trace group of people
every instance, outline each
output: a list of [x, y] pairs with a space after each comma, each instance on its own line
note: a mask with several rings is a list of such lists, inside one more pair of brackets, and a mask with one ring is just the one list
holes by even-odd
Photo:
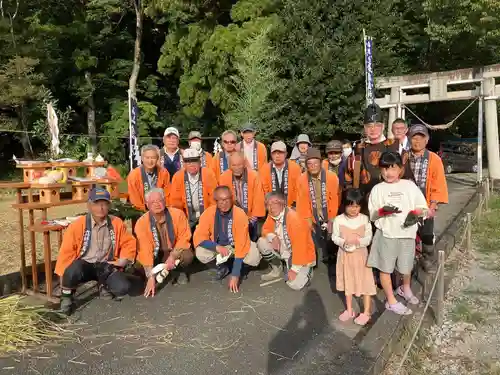
[[[189, 134], [189, 149], [179, 150], [179, 131], [171, 126], [165, 130], [163, 149], [148, 144], [141, 149], [142, 165], [131, 171], [127, 179], [129, 201], [135, 208], [144, 212], [130, 233], [120, 219], [109, 215], [110, 196], [106, 190], [96, 188], [89, 193], [89, 212], [71, 224], [65, 233], [55, 270], [61, 278], [61, 310], [70, 314], [74, 305], [74, 291], [80, 283], [97, 279], [102, 296], [119, 299], [127, 294], [132, 285], [123, 270], [130, 264], [143, 272], [145, 281], [144, 296], [154, 296], [159, 282], [188, 283], [192, 263], [195, 259], [204, 264], [214, 264], [216, 280], [229, 279], [228, 286], [232, 292], [239, 292], [240, 280], [264, 260], [270, 271], [260, 277], [268, 282], [281, 277], [291, 289], [300, 290], [310, 284], [318, 259], [325, 263], [336, 262], [337, 290], [345, 292], [347, 308], [339, 317], [343, 322], [354, 318], [357, 324], [364, 325], [369, 321], [371, 296], [377, 293], [373, 269], [378, 270], [378, 276], [387, 298], [386, 308], [398, 314], [410, 314], [411, 310], [395, 298], [391, 275], [396, 269], [403, 277], [403, 284], [395, 291], [409, 304], [419, 303], [410, 288], [410, 277], [414, 263], [417, 232], [423, 244], [422, 268], [429, 270], [435, 265], [433, 219], [440, 204], [448, 203], [448, 195], [442, 162], [436, 154], [428, 150], [429, 133], [425, 125], [413, 125], [409, 130], [404, 120], [398, 119], [391, 125], [395, 139], [385, 139], [381, 110], [377, 105], [369, 105], [365, 111], [364, 128], [366, 138], [352, 147], [350, 142], [331, 140], [326, 147], [327, 158], [323, 159], [320, 150], [313, 147], [306, 133], [299, 135], [289, 159], [286, 144], [280, 140], [271, 144], [269, 162], [266, 146], [255, 139], [256, 130], [248, 123], [241, 130], [241, 142], [235, 131], [227, 130], [221, 135], [222, 150], [213, 156], [201, 148], [201, 133], [194, 131]], [[352, 307], [352, 296], [365, 296], [364, 311], [357, 316]]]

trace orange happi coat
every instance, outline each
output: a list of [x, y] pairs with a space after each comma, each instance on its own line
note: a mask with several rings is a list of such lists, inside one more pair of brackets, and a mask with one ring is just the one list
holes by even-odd
[[[248, 253], [250, 249], [250, 240], [248, 228], [248, 218], [245, 212], [240, 207], [233, 206], [232, 210], [233, 218], [232, 232], [234, 241], [235, 255], [236, 258], [244, 258]], [[205, 240], [216, 242], [214, 228], [217, 207], [214, 205], [205, 210], [203, 214], [200, 217], [198, 226], [197, 226], [193, 236], [193, 244], [195, 248], [201, 244]]]
[[436, 153], [429, 151], [429, 163], [427, 168], [426, 187], [426, 199], [429, 206], [432, 200], [434, 202], [448, 204], [448, 194], [447, 183], [444, 170], [443, 164], [441, 159]]
[[[75, 260], [80, 258], [86, 226], [86, 216], [85, 214], [69, 225], [64, 234], [62, 243], [56, 263], [55, 273], [61, 277], [68, 266]], [[127, 259], [133, 263], [136, 255], [137, 245], [136, 240], [132, 234], [128, 232], [123, 221], [117, 217], [110, 216], [112, 225], [115, 233], [116, 239], [114, 254], [114, 260], [121, 259]]]
[[205, 167], [211, 169], [211, 168], [213, 161], [214, 158], [213, 158], [212, 154], [206, 151], [203, 151], [204, 155], [205, 155], [205, 159], [206, 163]]
[[[130, 172], [127, 178], [129, 200], [132, 205], [139, 210], [144, 211], [146, 210], [143, 181], [142, 180], [141, 167], [137, 167]], [[164, 168], [158, 168], [158, 177], [156, 185], [157, 188], [162, 188], [165, 193], [165, 197], [168, 198], [169, 191], [170, 185], [170, 175], [168, 171]]]
[[[287, 202], [290, 207], [296, 202], [297, 194], [297, 184], [301, 174], [301, 167], [294, 161], [287, 160], [284, 162], [288, 164], [288, 193]], [[265, 194], [272, 192], [272, 176], [271, 174], [272, 162], [268, 162], [262, 167], [259, 172], [259, 176], [262, 183], [263, 189]]]
[[[189, 211], [187, 205], [185, 187], [185, 170], [182, 169], [174, 175], [170, 188], [169, 203], [170, 206], [183, 210], [186, 215], [189, 215]], [[203, 189], [204, 210], [215, 203], [213, 195], [213, 191], [217, 186], [217, 181], [211, 170], [207, 168], [201, 168], [200, 170], [202, 179]]]
[[[299, 179], [298, 184], [297, 211], [303, 219], [310, 219], [315, 223], [315, 218], [312, 209], [312, 203], [309, 190], [308, 172], [304, 172]], [[337, 175], [334, 173], [329, 171], [325, 171], [326, 175], [326, 201], [327, 203], [328, 221], [336, 217], [339, 205], [339, 181]]]
[[[137, 259], [140, 264], [146, 267], [153, 266], [154, 258], [154, 247], [155, 245], [153, 235], [151, 228], [150, 213], [148, 212], [141, 216], [138, 220], [135, 227], [135, 232], [138, 242], [138, 248]], [[172, 219], [175, 241], [172, 245], [172, 249], [181, 249], [185, 251], [190, 251], [191, 245], [191, 230], [186, 216], [183, 211], [175, 208], [169, 207], [168, 209]], [[168, 241], [172, 241], [170, 237]]]
[[[212, 159], [212, 160], [210, 168], [212, 171], [217, 181], [219, 181], [220, 177], [223, 172], [220, 167], [220, 158], [224, 151], [221, 151], [216, 154]], [[227, 163], [229, 169], [229, 157], [227, 157]]]
[[[316, 260], [315, 248], [310, 230], [306, 230], [305, 228], [310, 228], [308, 222], [300, 216], [297, 212], [292, 209], [288, 208], [285, 221], [286, 226], [285, 230], [287, 231], [290, 240], [292, 256], [292, 264], [295, 265], [303, 265], [301, 266], [315, 264]], [[267, 234], [274, 233], [275, 229], [275, 221], [269, 214], [262, 228], [262, 236], [266, 236]]]
[[[248, 204], [248, 217], [264, 217], [266, 213], [264, 198], [264, 191], [257, 172], [247, 168], [247, 172]], [[230, 170], [228, 170], [222, 174], [219, 181], [219, 185], [223, 186], [227, 186], [232, 190], [233, 197], [236, 202], [236, 193], [234, 189], [233, 182], [233, 172]]]

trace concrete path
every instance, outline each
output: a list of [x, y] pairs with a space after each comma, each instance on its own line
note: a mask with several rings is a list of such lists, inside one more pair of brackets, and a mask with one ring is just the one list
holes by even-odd
[[[342, 299], [332, 291], [327, 270], [321, 267], [315, 274], [311, 287], [302, 292], [292, 292], [283, 282], [260, 287], [260, 272], [253, 272], [242, 285], [240, 294], [232, 295], [225, 285], [211, 281], [212, 271], [205, 271], [193, 275], [191, 284], [184, 286], [168, 286], [159, 292], [155, 298], [131, 297], [120, 302], [106, 301], [94, 297], [73, 316], [75, 324], [68, 328], [78, 333], [79, 341], [42, 349], [28, 356], [0, 360], [0, 373], [12, 374], [131, 375], [136, 374], [161, 375], [171, 373], [179, 375], [231, 374], [246, 375], [303, 375], [364, 374], [371, 366], [373, 359], [359, 348], [358, 344], [371, 327], [361, 329], [353, 324], [340, 324], [336, 317], [343, 309]], [[440, 210], [436, 226], [441, 232], [467, 202], [475, 189], [473, 175], [454, 175], [449, 178], [450, 204]]]

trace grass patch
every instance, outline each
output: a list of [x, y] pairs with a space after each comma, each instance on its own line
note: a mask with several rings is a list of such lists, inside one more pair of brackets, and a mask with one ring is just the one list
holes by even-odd
[[487, 255], [496, 254], [500, 249], [500, 198], [496, 197], [490, 200], [490, 208], [488, 211], [484, 212], [482, 218], [477, 222], [473, 226], [472, 232], [476, 250], [481, 253]]
[[455, 322], [461, 321], [472, 324], [476, 326], [484, 322], [485, 318], [482, 313], [477, 311], [473, 311], [471, 306], [464, 301], [461, 301], [455, 305], [453, 309], [450, 314], [451, 315], [451, 319]]
[[478, 288], [474, 288], [472, 289], [468, 289], [463, 292], [464, 294], [474, 296], [487, 296], [493, 294], [493, 292], [489, 290]]

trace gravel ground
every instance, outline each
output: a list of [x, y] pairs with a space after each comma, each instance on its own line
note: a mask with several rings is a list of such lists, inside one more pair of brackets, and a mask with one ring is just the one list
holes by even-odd
[[[400, 375], [457, 375], [461, 374], [476, 375], [500, 375], [500, 314], [498, 310], [500, 303], [500, 224], [500, 199], [493, 202], [492, 208], [474, 228], [473, 233], [474, 250], [470, 253], [464, 253], [457, 250], [449, 260], [459, 256], [459, 267], [455, 276], [450, 285], [445, 303], [445, 319], [441, 328], [435, 325], [419, 334], [420, 339], [412, 351]], [[401, 357], [394, 359], [386, 373], [394, 375]]]
[[[4, 197], [0, 201], [0, 226], [1, 230], [0, 241], [0, 275], [6, 274], [19, 271], [20, 267], [19, 242], [19, 232], [18, 215], [17, 211], [10, 206], [15, 202], [12, 198]], [[68, 216], [72, 216], [78, 213], [84, 212], [87, 209], [85, 204], [57, 207], [49, 209], [48, 214], [49, 219], [63, 218]], [[28, 212], [25, 210], [24, 219], [25, 249], [27, 264], [31, 264], [30, 246], [28, 230]], [[43, 261], [43, 241], [41, 233], [36, 235], [37, 261], [39, 263]], [[55, 236], [52, 236], [53, 240], [51, 241], [52, 245], [53, 260], [58, 253], [57, 241]], [[35, 221], [41, 217], [39, 212], [35, 212]]]

